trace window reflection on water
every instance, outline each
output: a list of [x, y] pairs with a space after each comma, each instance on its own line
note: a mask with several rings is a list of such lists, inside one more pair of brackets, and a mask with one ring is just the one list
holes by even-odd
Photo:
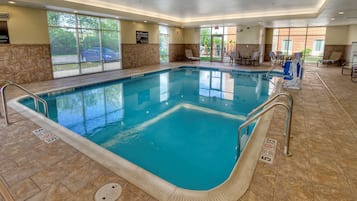
[[[227, 100], [234, 100], [235, 86], [237, 87], [236, 95], [242, 96], [247, 95], [246, 93], [251, 91], [244, 89], [242, 89], [242, 86], [250, 86], [255, 87], [255, 91], [256, 99], [260, 99], [262, 93], [266, 93], [263, 91], [264, 86], [263, 79], [263, 74], [257, 74], [245, 75], [238, 78], [240, 79], [236, 79], [239, 82], [235, 83], [235, 78], [232, 74], [227, 72], [213, 71], [200, 71], [199, 84], [199, 95], [207, 97], [214, 97]], [[268, 96], [272, 92], [273, 87], [269, 87], [269, 91]]]
[[90, 89], [56, 97], [56, 102], [57, 112], [56, 114], [58, 123], [80, 134], [87, 134], [91, 133], [97, 129], [109, 124], [122, 120], [124, 116], [123, 86], [123, 83], [118, 84], [102, 88], [94, 89]]
[[230, 74], [225, 72], [215, 71], [200, 71], [199, 84], [199, 95], [202, 96], [211, 97], [215, 97], [228, 100], [233, 100], [234, 86], [234, 80]]
[[167, 101], [169, 97], [169, 73], [167, 72], [165, 73], [161, 73], [160, 76], [160, 102]]
[[147, 76], [133, 80], [119, 81], [96, 86], [91, 86], [87, 88], [81, 88], [67, 93], [55, 95], [48, 100], [50, 107], [50, 117], [62, 125], [81, 135], [92, 135], [107, 126], [114, 126], [113, 130], [117, 132], [134, 127], [137, 125], [149, 120], [180, 103], [188, 103], [216, 110], [222, 112], [239, 115], [245, 115], [253, 109], [265, 101], [274, 88], [274, 83], [264, 78], [266, 73], [249, 73], [225, 72], [210, 70], [202, 70], [198, 71], [190, 69], [185, 69], [178, 71], [173, 71]]

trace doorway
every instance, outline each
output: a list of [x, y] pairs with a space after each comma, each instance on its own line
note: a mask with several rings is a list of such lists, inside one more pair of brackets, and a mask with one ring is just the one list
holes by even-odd
[[214, 62], [222, 62], [223, 60], [223, 35], [212, 35], [212, 37], [211, 42], [212, 40], [211, 47], [211, 61]]
[[220, 62], [225, 62], [227, 63], [231, 61], [230, 56], [236, 54], [236, 40], [237, 26], [217, 26], [211, 27], [200, 27], [200, 57], [201, 61]]

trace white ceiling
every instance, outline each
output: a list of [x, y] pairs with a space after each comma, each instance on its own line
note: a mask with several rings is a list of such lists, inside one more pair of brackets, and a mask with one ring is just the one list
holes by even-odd
[[[76, 11], [89, 14], [102, 15], [117, 16], [122, 19], [128, 19], [141, 21], [146, 21], [184, 27], [191, 26], [213, 25], [226, 24], [249, 25], [255, 25], [260, 24], [267, 27], [282, 27], [319, 26], [340, 25], [357, 24], [357, 0], [218, 0], [214, 1], [210, 0], [19, 0], [15, 0], [18, 5], [42, 7], [67, 11]], [[345, 13], [342, 15], [337, 13], [341, 11]], [[335, 18], [335, 20], [330, 19]]]

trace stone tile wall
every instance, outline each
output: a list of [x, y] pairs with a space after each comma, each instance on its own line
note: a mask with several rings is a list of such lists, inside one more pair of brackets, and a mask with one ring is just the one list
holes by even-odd
[[185, 59], [185, 45], [183, 44], [169, 44], [169, 61], [171, 62], [180, 61], [184, 61]]
[[122, 50], [122, 55], [123, 69], [132, 68], [148, 65], [151, 65], [160, 64], [159, 44], [122, 44], [121, 48], [122, 46], [121, 52]]
[[26, 45], [28, 44], [21, 45], [17, 45], [5, 44], [0, 46], [0, 80], [10, 80], [17, 83], [27, 83], [39, 81], [51, 80], [53, 79], [52, 66], [50, 52], [50, 44], [38, 45]]
[[170, 44], [169, 47], [169, 54], [170, 62], [180, 61], [184, 61], [186, 60], [185, 53], [185, 49], [191, 49], [193, 53], [193, 56], [198, 57], [200, 56], [200, 48], [199, 44]]
[[238, 53], [239, 51], [240, 55], [240, 56], [247, 57], [247, 56], [251, 56], [254, 51], [260, 51], [260, 45], [258, 44], [237, 44], [236, 47]]

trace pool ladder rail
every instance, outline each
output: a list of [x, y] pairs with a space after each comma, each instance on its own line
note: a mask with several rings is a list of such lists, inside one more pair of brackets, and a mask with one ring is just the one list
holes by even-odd
[[[291, 129], [291, 123], [293, 104], [293, 99], [292, 97], [289, 93], [281, 92], [272, 97], [256, 108], [249, 113], [245, 122], [239, 127], [238, 132], [238, 143], [237, 152], [242, 151], [241, 148], [243, 147], [241, 143], [242, 135], [242, 129], [248, 126], [258, 118], [260, 117], [273, 108], [277, 106], [283, 106], [287, 111], [286, 119], [285, 124], [285, 131], [284, 135], [285, 137], [284, 148], [283, 153], [287, 156], [291, 156], [291, 153], [289, 151], [289, 145]], [[288, 98], [288, 103], [282, 102], [272, 102], [276, 99], [281, 96], [284, 96]], [[249, 126], [246, 130], [246, 135], [248, 135], [249, 130]]]
[[43, 104], [44, 114], [47, 118], [48, 116], [48, 105], [46, 101], [37, 95], [20, 85], [14, 82], [7, 80], [0, 80], [1, 91], [0, 91], [2, 102], [3, 113], [2, 115], [0, 112], [0, 118], [3, 114], [4, 117], [6, 127], [8, 124], [9, 126], [8, 114], [7, 107], [7, 103], [6, 98], [5, 91], [8, 86], [13, 86], [21, 90], [31, 96], [34, 100], [35, 109], [38, 113], [40, 111], [39, 106], [39, 102], [41, 102]]

